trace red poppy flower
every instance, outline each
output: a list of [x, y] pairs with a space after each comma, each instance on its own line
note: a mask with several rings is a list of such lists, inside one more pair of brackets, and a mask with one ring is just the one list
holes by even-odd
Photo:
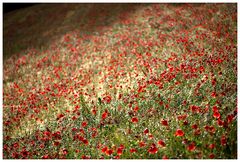
[[194, 151], [196, 147], [194, 143], [190, 143], [192, 144], [189, 144], [188, 149], [190, 151]]
[[191, 111], [194, 112], [199, 112], [200, 111], [200, 107], [199, 107], [195, 105], [191, 105], [190, 108]]
[[151, 135], [150, 133], [148, 136], [149, 139], [152, 139], [153, 137], [152, 133]]
[[117, 150], [117, 154], [120, 155], [122, 155], [123, 151], [123, 148], [119, 147]]
[[137, 123], [138, 122], [138, 118], [137, 117], [133, 117], [131, 121], [134, 123]]
[[65, 116], [63, 114], [59, 114], [58, 116], [57, 114], [57, 120], [61, 119], [61, 118]]
[[168, 121], [164, 119], [161, 121], [162, 126], [163, 125], [164, 126], [168, 126]]
[[12, 153], [12, 158], [17, 159], [19, 159], [19, 154], [17, 153]]
[[218, 107], [217, 106], [213, 106], [213, 109], [212, 107], [213, 112], [218, 112]]
[[97, 111], [96, 109], [92, 109], [91, 111], [93, 115], [96, 115]]
[[83, 139], [82, 142], [86, 145], [88, 145], [88, 140], [87, 139]]
[[209, 147], [210, 149], [214, 149], [215, 148], [215, 144], [210, 144]]
[[213, 117], [219, 119], [220, 117], [220, 113], [218, 112], [214, 112]]
[[144, 87], [142, 86], [140, 86], [138, 90], [138, 93], [144, 92]]
[[137, 112], [139, 109], [139, 107], [137, 106], [132, 110], [135, 112]]
[[212, 152], [209, 156], [210, 159], [213, 159], [215, 156]]
[[156, 154], [158, 151], [158, 149], [155, 144], [152, 144], [148, 151], [150, 154]]
[[205, 127], [204, 125], [205, 130], [211, 133], [215, 133], [216, 130], [214, 126], [210, 126], [206, 125]]
[[158, 145], [162, 146], [160, 147], [165, 147], [166, 145], [164, 141], [163, 140], [159, 140], [158, 143]]
[[224, 121], [223, 121], [220, 119], [218, 119], [218, 124], [220, 127], [224, 125]]
[[212, 92], [211, 95], [213, 98], [216, 98], [217, 95], [216, 92]]
[[123, 144], [120, 144], [119, 148], [124, 149], [125, 148]]
[[201, 134], [201, 133], [200, 129], [196, 129], [194, 132], [194, 135], [197, 136]]
[[42, 159], [49, 159], [51, 157], [49, 155], [46, 155], [42, 156]]
[[177, 116], [178, 120], [184, 120], [188, 117], [187, 116], [186, 114], [182, 115]]
[[188, 125], [188, 121], [186, 119], [183, 123], [184, 125]]
[[226, 145], [227, 141], [226, 136], [224, 134], [221, 138], [221, 145], [224, 146]]
[[14, 143], [13, 146], [15, 148], [19, 148], [19, 144], [18, 143]]
[[105, 153], [107, 154], [105, 155], [111, 156], [109, 155], [113, 154], [113, 150], [112, 149], [108, 149]]
[[212, 85], [215, 86], [216, 84], [216, 78], [213, 78], [212, 81]]
[[181, 129], [177, 129], [176, 133], [175, 131], [175, 136], [184, 136], [184, 133]]
[[146, 128], [144, 131], [144, 134], [148, 134], [149, 132], [150, 131]]
[[197, 129], [198, 128], [197, 124], [193, 124], [192, 127], [193, 129]]
[[130, 151], [132, 153], [134, 153], [138, 151], [134, 148], [131, 148]]
[[90, 159], [91, 157], [90, 156], [82, 155], [81, 158], [84, 159]]
[[169, 158], [165, 155], [163, 155], [162, 159], [167, 159]]
[[77, 128], [72, 128], [73, 133], [74, 132], [77, 131]]
[[63, 155], [69, 154], [68, 153], [67, 149], [63, 149]]
[[109, 113], [105, 111], [102, 115], [102, 118], [103, 120], [107, 118], [108, 114]]
[[102, 150], [102, 153], [105, 153], [108, 149], [108, 147], [103, 147], [105, 148], [102, 148], [101, 152]]
[[85, 121], [83, 121], [81, 125], [83, 126], [81, 127], [86, 127], [88, 123]]
[[142, 141], [139, 142], [139, 147], [144, 147], [146, 144]]
[[56, 141], [54, 142], [54, 146], [56, 146], [60, 145], [60, 142]]
[[106, 103], [110, 103], [112, 99], [111, 100], [111, 96], [107, 96], [103, 98], [103, 101]]
[[23, 157], [27, 157], [29, 154], [29, 152], [25, 150], [23, 150], [22, 149], [21, 154]]
[[234, 114], [229, 114], [227, 117], [227, 118], [226, 122], [229, 123], [231, 123], [232, 122], [234, 118]]

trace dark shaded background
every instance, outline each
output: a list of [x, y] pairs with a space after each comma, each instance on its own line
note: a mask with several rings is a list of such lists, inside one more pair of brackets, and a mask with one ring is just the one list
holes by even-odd
[[23, 8], [29, 7], [35, 5], [40, 4], [38, 3], [3, 3], [3, 13], [6, 13], [16, 10]]
[[78, 31], [79, 35], [85, 35], [92, 36], [95, 32], [102, 33], [110, 27], [116, 22], [123, 21], [128, 18], [129, 15], [134, 13], [139, 9], [150, 4], [112, 3], [103, 3], [99, 4], [95, 3], [5, 3], [3, 8], [5, 8], [5, 12], [11, 10], [10, 12], [3, 14], [3, 58], [4, 62], [10, 57], [14, 55], [17, 58], [24, 54], [21, 52], [29, 49], [46, 50], [51, 46], [53, 42], [60, 40], [65, 34]]

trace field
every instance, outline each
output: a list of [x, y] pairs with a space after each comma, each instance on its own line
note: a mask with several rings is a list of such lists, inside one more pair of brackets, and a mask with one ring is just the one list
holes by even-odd
[[42, 4], [4, 14], [3, 35], [4, 57], [3, 66], [3, 159], [10, 159], [237, 159], [237, 4], [212, 4]]

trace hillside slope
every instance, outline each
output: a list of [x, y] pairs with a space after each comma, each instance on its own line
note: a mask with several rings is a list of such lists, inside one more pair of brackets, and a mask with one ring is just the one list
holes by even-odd
[[104, 158], [127, 159], [159, 159], [163, 158], [180, 159], [206, 159], [210, 158], [225, 159], [237, 159], [237, 153], [237, 9], [236, 4], [41, 4], [15, 12], [11, 12], [4, 16], [4, 56], [3, 79], [3, 155], [4, 159], [34, 159], [45, 158], [49, 159], [62, 158], [83, 159], [87, 158], [96, 159]]

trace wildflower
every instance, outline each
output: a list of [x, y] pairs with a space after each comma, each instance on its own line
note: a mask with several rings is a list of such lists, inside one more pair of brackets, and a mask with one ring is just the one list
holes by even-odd
[[148, 152], [151, 154], [156, 154], [158, 151], [158, 149], [154, 143], [153, 143], [149, 149]]
[[12, 158], [17, 159], [19, 159], [19, 154], [14, 152], [13, 154], [12, 152]]
[[108, 114], [108, 112], [106, 111], [102, 114], [102, 118], [103, 120], [107, 118]]
[[178, 120], [184, 120], [188, 117], [187, 116], [186, 114], [182, 115], [177, 116]]
[[111, 96], [107, 96], [103, 98], [103, 101], [106, 103], [110, 103], [112, 99], [111, 100]]
[[158, 143], [158, 145], [162, 146], [160, 147], [165, 147], [166, 145], [164, 141], [163, 140], [159, 140]]
[[164, 156], [163, 154], [162, 159], [168, 159], [168, 158], [165, 154]]
[[194, 151], [196, 147], [194, 143], [190, 143], [192, 144], [189, 144], [188, 149], [190, 151]]
[[90, 156], [82, 155], [82, 157], [80, 158], [85, 159], [90, 159], [91, 157]]
[[101, 152], [102, 150], [102, 153], [105, 153], [108, 149], [108, 147], [103, 147], [105, 148], [102, 148]]
[[149, 139], [153, 139], [153, 135], [151, 134], [149, 134], [148, 137]]
[[29, 154], [29, 152], [25, 150], [23, 150], [22, 149], [21, 154], [25, 159]]
[[212, 152], [209, 156], [210, 159], [213, 159], [215, 156]]
[[200, 107], [198, 106], [192, 105], [191, 104], [190, 109], [192, 112], [196, 112], [199, 113], [200, 111]]
[[168, 121], [164, 119], [161, 121], [162, 126], [163, 125], [164, 126], [168, 126]]
[[213, 78], [212, 81], [211, 81], [213, 86], [215, 86], [217, 81], [216, 78]]
[[54, 141], [54, 146], [56, 146], [60, 145], [60, 142], [56, 141], [55, 143]]
[[117, 150], [117, 154], [120, 155], [122, 155], [123, 151], [123, 148], [119, 147]]
[[195, 137], [196, 136], [201, 134], [201, 133], [200, 129], [196, 129], [194, 132]]
[[221, 145], [224, 146], [226, 145], [227, 141], [226, 136], [224, 134], [221, 138]]
[[193, 124], [191, 127], [193, 128], [191, 129], [197, 129], [198, 128], [197, 124]]
[[214, 112], [213, 115], [214, 118], [219, 119], [220, 117], [220, 113], [218, 112]]
[[137, 106], [132, 110], [135, 112], [137, 112], [139, 109], [139, 107]]
[[83, 139], [82, 142], [86, 145], [88, 145], [88, 140], [87, 139]]
[[131, 148], [130, 151], [132, 153], [134, 153], [138, 151], [134, 148]]
[[144, 87], [142, 86], [140, 86], [138, 90], [138, 93], [144, 92]]
[[217, 106], [213, 106], [213, 109], [212, 107], [213, 112], [218, 112], [218, 107]]
[[139, 142], [139, 147], [143, 147], [147, 145], [142, 141]]
[[77, 128], [72, 128], [72, 132], [78, 131], [77, 130]]
[[215, 148], [215, 144], [210, 144], [209, 147], [210, 149], [214, 149]]
[[223, 126], [224, 125], [224, 121], [223, 121], [220, 119], [218, 119], [218, 123], [219, 127]]
[[105, 155], [111, 156], [109, 155], [113, 154], [113, 150], [111, 149], [107, 149], [105, 153], [107, 154]]
[[134, 123], [137, 123], [138, 122], [138, 118], [137, 117], [133, 117], [131, 121]]
[[68, 150], [66, 149], [64, 149], [62, 150], [63, 154], [64, 155], [68, 154]]
[[213, 98], [216, 98], [217, 96], [216, 92], [212, 92], [211, 95]]
[[176, 133], [175, 131], [175, 136], [184, 136], [184, 133], [181, 129], [177, 129]]
[[13, 146], [15, 148], [19, 148], [19, 144], [18, 143], [14, 143]]
[[149, 132], [150, 131], [146, 128], [144, 131], [144, 134], [148, 134]]
[[97, 111], [96, 109], [92, 109], [91, 111], [93, 115], [96, 115]]
[[42, 156], [42, 159], [49, 159], [51, 157], [49, 155], [46, 155]]
[[183, 123], [184, 125], [188, 125], [188, 121], [186, 119]]
[[228, 124], [232, 122], [234, 118], [234, 114], [231, 114], [227, 115], [227, 121], [226, 121]]
[[83, 126], [81, 127], [86, 127], [88, 123], [85, 121], [83, 121], [81, 125]]
[[59, 120], [63, 117], [65, 116], [63, 114], [59, 114], [57, 117], [57, 120]]

